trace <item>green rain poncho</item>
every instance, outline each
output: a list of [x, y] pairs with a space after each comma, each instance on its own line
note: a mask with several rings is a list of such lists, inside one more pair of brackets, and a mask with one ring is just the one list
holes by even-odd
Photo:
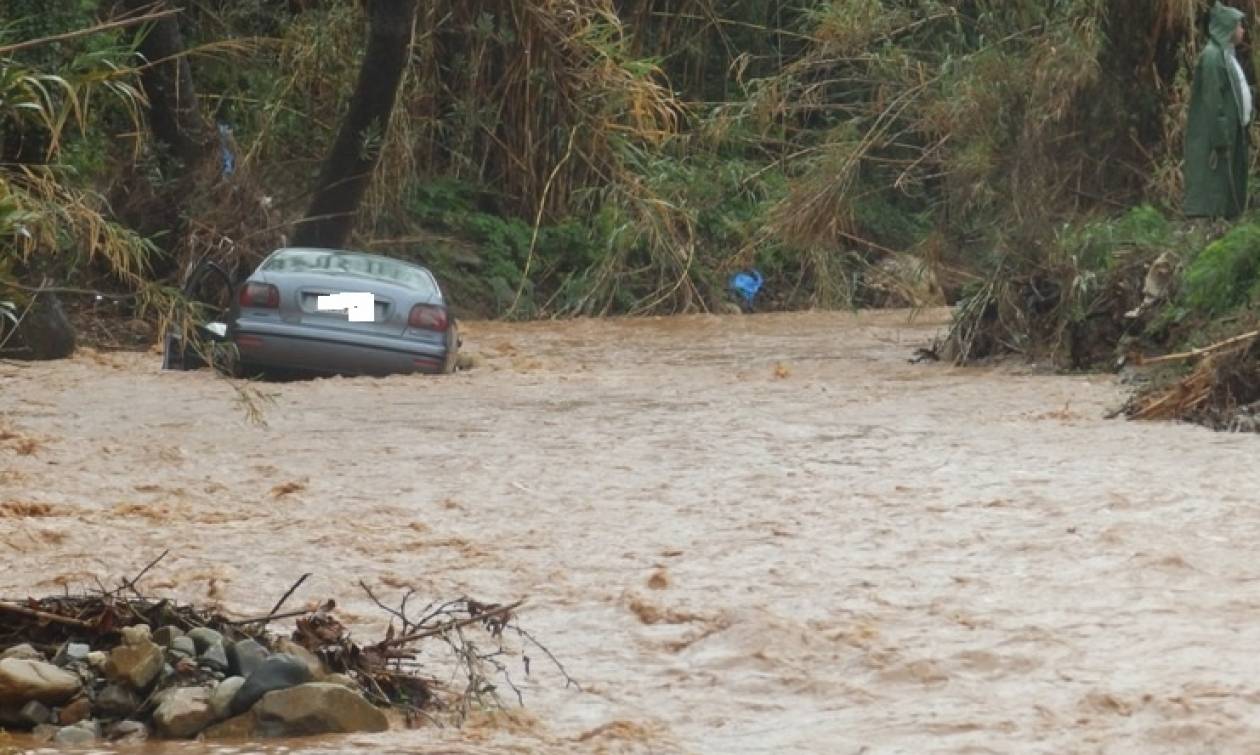
[[1247, 201], [1248, 139], [1247, 126], [1251, 115], [1248, 107], [1249, 93], [1241, 90], [1248, 85], [1236, 73], [1232, 38], [1244, 15], [1241, 11], [1223, 5], [1218, 1], [1210, 13], [1210, 38], [1198, 60], [1193, 81], [1185, 145], [1185, 190], [1184, 211], [1187, 216], [1236, 218], [1245, 208]]

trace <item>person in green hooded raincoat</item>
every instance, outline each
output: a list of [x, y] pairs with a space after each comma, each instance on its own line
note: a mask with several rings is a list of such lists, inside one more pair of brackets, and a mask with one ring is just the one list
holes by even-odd
[[1192, 87], [1186, 135], [1184, 172], [1185, 186], [1184, 212], [1188, 217], [1235, 218], [1246, 209], [1249, 156], [1249, 127], [1252, 117], [1252, 94], [1236, 55], [1234, 47], [1243, 40], [1243, 13], [1217, 1], [1209, 16], [1209, 39], [1197, 62]]

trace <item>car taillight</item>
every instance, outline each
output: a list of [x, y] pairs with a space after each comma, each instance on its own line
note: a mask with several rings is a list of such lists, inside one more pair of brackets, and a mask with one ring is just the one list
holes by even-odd
[[414, 306], [409, 313], [408, 327], [436, 331], [445, 331], [448, 325], [448, 317], [445, 309], [434, 305], [419, 304]]
[[239, 304], [244, 307], [267, 308], [278, 308], [280, 301], [279, 290], [274, 285], [259, 283], [248, 283], [240, 289]]

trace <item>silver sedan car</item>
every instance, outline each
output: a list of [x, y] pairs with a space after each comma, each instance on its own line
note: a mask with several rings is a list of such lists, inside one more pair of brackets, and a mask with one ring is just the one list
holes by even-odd
[[308, 248], [282, 248], [271, 253], [238, 288], [227, 321], [226, 335], [238, 352], [237, 374], [278, 370], [320, 374], [375, 375], [416, 372], [453, 373], [460, 341], [455, 320], [433, 275], [421, 266], [383, 256], [352, 251]]

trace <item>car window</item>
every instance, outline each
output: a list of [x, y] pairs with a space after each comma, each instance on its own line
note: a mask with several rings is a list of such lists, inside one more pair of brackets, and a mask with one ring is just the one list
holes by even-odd
[[287, 272], [313, 272], [346, 273], [366, 276], [390, 282], [427, 293], [435, 293], [435, 283], [427, 272], [410, 265], [380, 257], [315, 250], [287, 250], [271, 257], [262, 267], [264, 271]]

